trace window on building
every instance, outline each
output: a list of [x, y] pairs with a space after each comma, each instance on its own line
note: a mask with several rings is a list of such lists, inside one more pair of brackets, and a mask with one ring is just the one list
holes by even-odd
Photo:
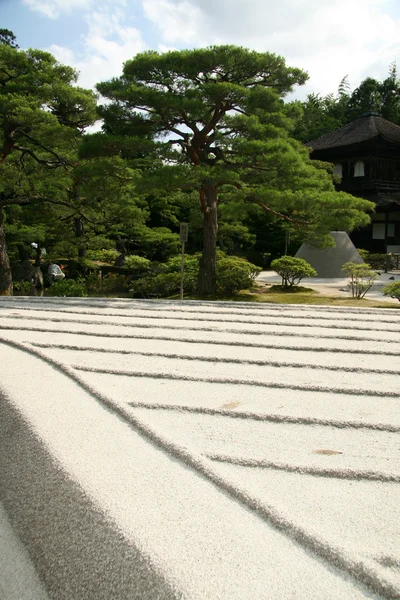
[[343, 167], [341, 163], [335, 163], [334, 165], [333, 174], [342, 178], [343, 174]]
[[[385, 223], [373, 223], [373, 227], [372, 238], [375, 239], [385, 239], [385, 232], [386, 228]], [[394, 237], [395, 235], [395, 224], [393, 223], [388, 223], [387, 226], [387, 237]]]
[[365, 166], [363, 161], [357, 161], [354, 166], [354, 177], [361, 177], [365, 176]]

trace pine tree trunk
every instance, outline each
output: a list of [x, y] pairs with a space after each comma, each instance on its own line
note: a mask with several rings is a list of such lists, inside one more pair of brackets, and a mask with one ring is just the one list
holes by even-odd
[[200, 265], [198, 282], [197, 287], [197, 293], [201, 296], [208, 296], [215, 295], [217, 290], [216, 279], [216, 249], [218, 228], [217, 215], [217, 188], [214, 186], [208, 186], [203, 189], [204, 195], [202, 205], [204, 218], [203, 239], [203, 247], [202, 256], [200, 260]]
[[4, 215], [2, 206], [0, 205], [0, 295], [12, 296], [13, 292], [12, 277], [10, 265], [6, 247], [5, 235], [4, 226]]
[[84, 230], [84, 225], [82, 221], [79, 217], [75, 217], [74, 220], [74, 228], [75, 236], [79, 239], [77, 240], [78, 248], [78, 258], [84, 258], [86, 255], [86, 248], [85, 241], [81, 242], [80, 237], [81, 239], [84, 235], [85, 231]]

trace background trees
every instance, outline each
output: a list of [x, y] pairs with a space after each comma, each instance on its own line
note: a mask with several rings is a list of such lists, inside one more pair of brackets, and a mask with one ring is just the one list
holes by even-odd
[[2, 31], [0, 47], [0, 294], [12, 294], [12, 277], [5, 242], [4, 225], [6, 207], [41, 202], [47, 199], [57, 199], [57, 191], [69, 185], [71, 160], [75, 155], [85, 127], [96, 119], [95, 94], [75, 86], [77, 74], [72, 68], [60, 65], [50, 54], [36, 50], [23, 51], [17, 48], [12, 32]]
[[293, 134], [296, 139], [307, 142], [331, 132], [371, 111], [388, 120], [400, 125], [400, 83], [395, 62], [389, 68], [388, 77], [382, 82], [368, 76], [360, 85], [352, 91], [347, 76], [343, 78], [336, 94], [331, 93], [323, 97], [319, 95], [310, 94], [304, 103], [293, 103], [299, 106], [300, 112]]
[[[303, 130], [324, 122], [318, 115], [320, 99], [315, 98], [307, 126], [299, 103], [284, 104], [283, 99], [295, 84], [302, 84], [308, 76], [298, 69], [288, 67], [282, 57], [229, 46], [160, 54], [153, 52], [141, 54], [126, 63], [122, 77], [98, 85], [98, 90], [110, 101], [96, 110], [96, 95], [76, 86], [77, 73], [44, 52], [18, 49], [12, 32], [0, 31], [0, 293], [12, 293], [11, 270], [5, 244], [5, 231], [9, 246], [22, 257], [30, 240], [46, 247], [64, 257], [83, 258], [87, 250], [118, 249], [120, 266], [131, 253], [161, 263], [177, 254], [179, 221], [190, 222], [190, 252], [202, 251], [197, 292], [205, 296], [216, 292], [216, 246], [226, 253], [244, 255], [266, 267], [263, 256], [272, 252], [274, 256], [282, 254], [285, 240], [307, 238], [321, 244], [329, 243], [329, 230], [340, 228], [348, 230], [367, 223], [370, 203], [335, 191], [328, 165], [310, 161], [307, 149], [292, 136], [303, 122]], [[329, 126], [339, 121], [348, 103], [348, 88], [343, 81], [340, 102], [327, 97], [323, 103]], [[87, 136], [84, 129], [100, 116], [104, 119], [103, 132]]]
[[312, 164], [305, 149], [288, 135], [292, 125], [281, 99], [296, 85], [304, 83], [308, 76], [300, 70], [288, 67], [283, 58], [269, 53], [259, 53], [232, 46], [221, 46], [204, 49], [162, 54], [151, 52], [140, 54], [126, 63], [122, 77], [98, 84], [98, 91], [112, 102], [100, 111], [105, 121], [105, 135], [125, 138], [124, 152], [130, 143], [140, 149], [141, 141], [148, 160], [143, 181], [148, 190], [196, 190], [203, 218], [203, 244], [197, 293], [204, 295], [216, 293], [216, 249], [218, 237], [217, 207], [235, 202], [237, 211], [240, 205], [255, 204], [262, 210], [304, 229], [316, 239], [324, 236], [334, 226], [349, 229], [368, 221], [363, 211], [371, 204], [344, 194], [336, 194], [330, 177], [321, 166]]

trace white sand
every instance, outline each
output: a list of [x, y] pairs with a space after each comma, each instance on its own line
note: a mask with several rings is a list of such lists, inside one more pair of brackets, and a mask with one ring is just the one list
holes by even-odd
[[2, 504], [0, 502], [0, 596], [1, 600], [48, 600], [48, 596], [43, 587], [39, 579], [33, 563], [30, 559], [25, 548], [14, 531]]
[[319, 599], [400, 598], [400, 420], [398, 374], [400, 366], [400, 311], [266, 305], [85, 299], [0, 299], [0, 385], [4, 392], [0, 433], [0, 495], [52, 600], [166, 599]]

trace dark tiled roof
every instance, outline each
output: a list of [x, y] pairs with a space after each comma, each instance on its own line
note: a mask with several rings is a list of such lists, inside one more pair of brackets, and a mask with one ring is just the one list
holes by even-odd
[[323, 150], [338, 147], [348, 146], [367, 141], [380, 136], [388, 141], [400, 144], [400, 126], [393, 123], [373, 114], [369, 114], [358, 119], [331, 133], [309, 142], [306, 145], [311, 147], [313, 151], [316, 150]]

